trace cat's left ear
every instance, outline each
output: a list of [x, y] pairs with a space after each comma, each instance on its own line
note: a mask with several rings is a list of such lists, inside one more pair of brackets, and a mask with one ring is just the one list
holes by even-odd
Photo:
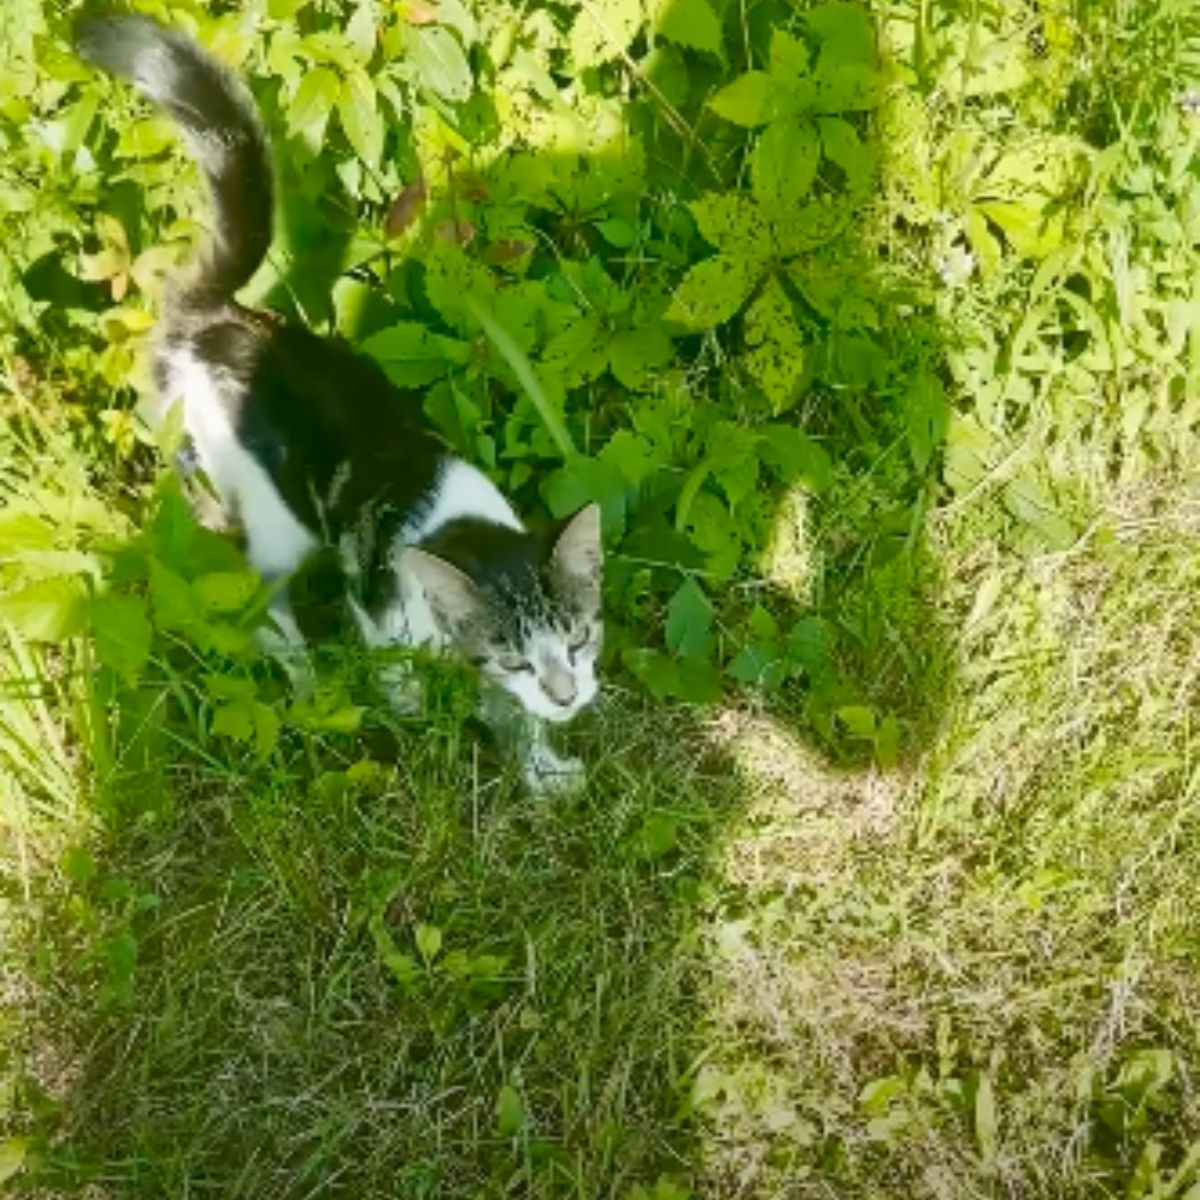
[[598, 608], [600, 601], [602, 566], [601, 516], [598, 504], [591, 503], [568, 520], [558, 536], [551, 555], [551, 561], [562, 586], [572, 591], [585, 607]]
[[483, 599], [477, 587], [462, 571], [439, 557], [415, 547], [405, 548], [401, 560], [401, 570], [417, 581], [444, 631], [453, 636], [478, 618], [484, 609]]

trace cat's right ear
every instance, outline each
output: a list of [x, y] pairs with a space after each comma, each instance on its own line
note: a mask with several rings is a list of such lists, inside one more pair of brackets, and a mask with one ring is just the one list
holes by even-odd
[[418, 583], [444, 631], [451, 636], [480, 616], [484, 606], [483, 598], [478, 588], [465, 573], [443, 559], [415, 547], [404, 549], [401, 561], [401, 570]]

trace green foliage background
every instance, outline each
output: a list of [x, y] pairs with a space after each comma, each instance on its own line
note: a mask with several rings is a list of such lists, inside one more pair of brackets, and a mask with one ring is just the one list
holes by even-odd
[[[151, 438], [135, 418], [161, 283], [205, 226], [204, 192], [170, 125], [70, 54], [71, 5], [9, 0], [0, 12], [0, 606], [7, 687], [0, 699], [0, 829], [15, 830], [5, 862], [43, 950], [5, 969], [61, 1020], [79, 1006], [87, 1079], [120, 1067], [125, 1028], [148, 1029], [134, 1076], [76, 1112], [0, 1058], [0, 1119], [17, 1112], [0, 1175], [134, 1195], [238, 1192], [211, 1149], [228, 1133], [250, 1158], [274, 1137], [257, 1195], [314, 1195], [342, 1170], [368, 1195], [682, 1195], [780, 1194], [911, 1195], [1190, 1195], [1199, 1158], [1179, 1014], [1194, 991], [1187, 926], [1132, 883], [1118, 843], [1187, 892], [1196, 562], [1192, 510], [1200, 424], [1200, 22], [1189, 0], [878, 0], [582, 0], [576, 3], [291, 0], [137, 5], [190, 30], [250, 83], [274, 140], [281, 194], [277, 243], [245, 297], [355, 342], [413, 394], [456, 450], [484, 466], [526, 511], [560, 515], [599, 500], [608, 540], [606, 677], [635, 718], [589, 734], [599, 779], [568, 836], [517, 807], [479, 837], [479, 786], [460, 727], [472, 701], [455, 672], [432, 665], [429, 714], [383, 754], [359, 662], [335, 662], [316, 701], [290, 704], [252, 649], [266, 595], [232, 546], [196, 525], [166, 467], [177, 431]], [[725, 794], [680, 706], [732, 700], [779, 715], [832, 762], [914, 773], [912, 805], [884, 855], [853, 832], [809, 855], [810, 825]], [[270, 1042], [266, 1079], [239, 1079], [250, 1117], [229, 1134], [207, 1108], [170, 1126], [138, 1109], [163, 1062], [186, 1061], [205, 1098], [221, 1090], [205, 1063], [277, 976], [307, 997], [306, 1070]], [[794, 1024], [786, 1037], [727, 979], [746, 1011], [684, 1018], [687, 1001], [757, 938], [785, 955], [746, 979], [806, 966], [805, 986], [760, 989]], [[1101, 981], [1134, 973], [1139, 953], [1166, 976], [1130, 1046], [1110, 1030], [1079, 1052]], [[721, 877], [712, 865], [731, 803], [780, 836], [797, 858]], [[874, 1009], [836, 973], [867, 946], [917, 993]], [[185, 918], [213, 903], [210, 852], [246, 934], [217, 955]], [[429, 1118], [407, 1139], [387, 1125], [391, 1058], [411, 1061]], [[357, 1054], [367, 1115], [349, 1085], [314, 1110], [314, 1077]], [[1010, 990], [985, 1018], [976, 1012], [998, 971]], [[1033, 943], [1055, 946], [1053, 967], [1020, 966]], [[310, 1158], [284, 1168], [291, 1119]], [[890, 1025], [911, 999], [930, 1029]], [[362, 1038], [394, 1019], [374, 1060]], [[804, 1007], [826, 985], [836, 1007]]]

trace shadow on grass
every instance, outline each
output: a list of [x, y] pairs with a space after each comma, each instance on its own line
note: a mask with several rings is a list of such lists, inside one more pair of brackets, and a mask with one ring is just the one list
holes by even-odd
[[[616, 696], [574, 736], [595, 768], [586, 797], [549, 806], [527, 800], [456, 719], [395, 730], [373, 756], [369, 738], [287, 735], [266, 765], [205, 733], [209, 717], [189, 681], [170, 670], [137, 700], [95, 692], [93, 708], [125, 703], [108, 776], [97, 792], [95, 844], [71, 856], [31, 912], [26, 944], [37, 993], [26, 1010], [28, 1059], [20, 1086], [38, 1156], [23, 1185], [51, 1195], [269, 1197], [672, 1197], [703, 1186], [705, 1126], [694, 1107], [706, 963], [701, 931], [716, 910], [737, 910], [738, 895], [715, 861], [752, 796], [750, 784], [698, 715], [681, 706]], [[923, 528], [940, 434], [934, 422], [913, 454], [912, 380], [936, 380], [940, 354], [934, 329], [885, 284], [868, 244], [829, 265], [838, 294], [874, 297], [870, 318], [846, 330], [837, 308], [793, 293], [797, 323], [815, 346], [801, 422], [833, 458], [833, 480], [819, 498], [773, 493], [764, 509], [794, 557], [749, 597], [764, 602], [786, 640], [802, 622], [810, 642], [764, 706], [840, 765], [919, 750], [936, 728], [950, 657], [936, 615], [936, 573]], [[313, 318], [344, 259], [350, 228], [313, 243], [314, 218], [327, 218], [320, 176], [284, 201], [293, 267], [268, 295]], [[604, 251], [586, 211], [548, 213], [547, 235], [588, 255]], [[598, 386], [592, 434], [598, 443], [629, 418], [619, 388]], [[705, 401], [750, 424], [762, 418], [762, 398], [719, 385]], [[416, 313], [386, 280], [373, 323]], [[652, 503], [669, 512], [685, 486], [682, 472], [655, 491]], [[654, 566], [649, 585], [681, 578], [677, 566]], [[543, 162], [548, 176], [569, 175], [579, 164]], [[60, 1048], [60, 1070], [46, 1070], [47, 1045]], [[709, 151], [720, 161], [725, 133], [714, 129]], [[690, 179], [686, 154], [664, 169]], [[479, 397], [484, 419], [494, 419], [495, 397]], [[683, 114], [700, 119], [701, 91]]]

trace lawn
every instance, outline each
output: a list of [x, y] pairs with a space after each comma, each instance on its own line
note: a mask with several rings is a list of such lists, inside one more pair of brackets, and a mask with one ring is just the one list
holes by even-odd
[[590, 766], [584, 793], [533, 800], [472, 720], [473, 681], [452, 663], [428, 663], [424, 712], [389, 715], [356, 646], [325, 647], [319, 695], [300, 703], [253, 648], [263, 591], [232, 545], [195, 524], [169, 468], [178, 435], [141, 424], [145, 342], [165, 278], [205, 224], [204, 192], [168, 124], [70, 54], [71, 2], [7, 0], [0, 26], [0, 1191], [29, 1197], [403, 1200], [504, 1197], [653, 1200], [1200, 1198], [1200, 609], [1200, 14], [1191, 0], [580, 0], [265, 0], [161, 5], [249, 81], [274, 140], [281, 194], [278, 241], [246, 297], [357, 343], [422, 403], [449, 443], [493, 474], [524, 511], [563, 515], [594, 499], [605, 511], [607, 640], [602, 698], [564, 739]]

